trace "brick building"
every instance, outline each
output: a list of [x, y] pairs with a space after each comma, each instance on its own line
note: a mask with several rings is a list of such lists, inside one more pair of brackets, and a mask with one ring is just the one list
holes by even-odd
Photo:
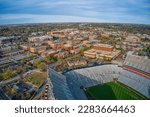
[[93, 49], [98, 50], [112, 52], [114, 48], [114, 47], [110, 45], [106, 44], [95, 44], [94, 46], [93, 44]]

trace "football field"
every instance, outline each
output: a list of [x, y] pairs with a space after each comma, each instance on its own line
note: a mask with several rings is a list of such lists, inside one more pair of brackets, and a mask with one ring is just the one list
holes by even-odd
[[91, 87], [87, 88], [86, 93], [89, 99], [98, 100], [142, 100], [147, 99], [146, 97], [136, 91], [125, 85], [119, 82], [116, 82], [112, 81], [114, 82], [109, 82], [104, 84]]

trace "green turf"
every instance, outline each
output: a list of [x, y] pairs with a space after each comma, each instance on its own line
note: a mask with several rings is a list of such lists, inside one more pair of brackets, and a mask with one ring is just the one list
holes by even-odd
[[108, 82], [110, 83], [106, 83], [102, 85], [99, 85], [87, 88], [86, 93], [89, 99], [100, 100], [142, 100], [147, 99], [146, 97], [136, 91], [125, 85], [119, 82]]

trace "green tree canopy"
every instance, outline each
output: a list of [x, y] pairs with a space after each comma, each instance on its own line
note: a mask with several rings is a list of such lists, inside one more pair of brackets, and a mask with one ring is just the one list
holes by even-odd
[[58, 60], [56, 59], [58, 58], [49, 56], [45, 58], [45, 60], [47, 63], [56, 62]]
[[41, 70], [42, 71], [44, 71], [46, 68], [46, 64], [43, 62], [41, 62], [37, 64], [37, 68]]
[[2, 75], [3, 79], [6, 80], [10, 79], [13, 75], [13, 74], [9, 69], [5, 71], [4, 71]]

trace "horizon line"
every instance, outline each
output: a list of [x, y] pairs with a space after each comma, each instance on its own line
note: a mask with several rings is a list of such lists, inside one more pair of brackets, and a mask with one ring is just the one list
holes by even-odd
[[87, 21], [83, 22], [77, 22], [79, 21], [75, 22], [42, 22], [36, 23], [38, 22], [34, 23], [14, 23], [10, 24], [12, 23], [8, 24], [0, 24], [0, 26], [13, 25], [24, 25], [37, 24], [65, 24], [69, 23], [67, 24], [72, 23], [72, 24], [79, 23], [86, 23], [91, 24], [89, 23], [94, 24], [98, 24], [96, 23], [101, 24], [123, 24], [136, 25], [150, 25], [150, 24], [144, 23], [146, 24], [142, 23], [144, 24], [140, 23], [136, 23], [122, 22], [85, 22]]

